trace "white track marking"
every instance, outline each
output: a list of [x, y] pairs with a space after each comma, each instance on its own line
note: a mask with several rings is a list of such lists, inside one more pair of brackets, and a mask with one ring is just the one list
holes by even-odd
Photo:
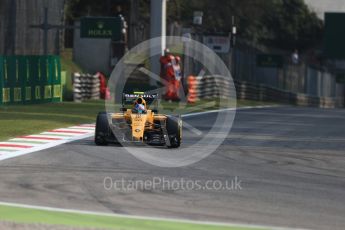
[[202, 112], [198, 112], [194, 113], [186, 114], [181, 115], [181, 117], [190, 117], [202, 115], [213, 113], [223, 112], [228, 111], [242, 110], [255, 109], [270, 108], [275, 107], [279, 107], [276, 105], [269, 105], [267, 106], [248, 106], [236, 108], [227, 108], [223, 109], [213, 110]]
[[82, 135], [62, 140], [55, 141], [49, 142], [46, 144], [42, 144], [42, 145], [26, 149], [22, 149], [18, 151], [14, 152], [9, 152], [8, 154], [4, 154], [0, 156], [0, 161], [3, 160], [20, 156], [30, 153], [39, 151], [57, 146], [67, 143], [86, 138], [91, 137], [95, 134], [91, 133], [87, 133], [89, 134]]
[[[5, 141], [0, 143], [1, 144], [15, 145], [22, 146], [35, 146], [42, 145], [42, 143], [35, 143], [19, 142], [12, 142], [9, 140], [10, 141]], [[6, 148], [1, 146], [0, 146], [0, 148]], [[18, 147], [20, 149], [24, 149], [19, 147]]]
[[202, 131], [196, 128], [188, 123], [184, 121], [183, 123], [183, 127], [187, 129], [195, 134], [199, 136], [202, 135]]
[[[84, 133], [93, 132], [94, 130], [95, 129], [90, 130], [92, 129], [89, 130], [83, 129], [59, 129], [57, 130], [62, 132], [65, 131], [67, 133], [75, 132], [78, 133], [76, 132]], [[53, 130], [52, 132], [54, 132]]]
[[59, 134], [64, 134], [77, 135], [84, 134], [89, 132], [93, 132], [89, 130], [80, 130], [72, 129], [64, 128], [60, 128], [62, 129], [58, 129], [47, 131], [49, 132]]
[[74, 130], [75, 129], [84, 130], [89, 131], [87, 130], [94, 131], [94, 128], [96, 127], [90, 127], [76, 126], [71, 126], [73, 127], [69, 127], [69, 129]]
[[[3, 160], [20, 156], [30, 153], [39, 151], [50, 148], [70, 142], [91, 137], [95, 134], [93, 130], [88, 130], [87, 132], [83, 131], [83, 133], [73, 134], [68, 135], [70, 136], [60, 136], [54, 135], [53, 136], [54, 132], [44, 132], [40, 134], [30, 135], [23, 137], [14, 138], [8, 141], [4, 142], [0, 142], [2, 144], [8, 144], [28, 146], [33, 146], [29, 148], [8, 147], [4, 146], [0, 146], [0, 161]], [[38, 138], [54, 138], [58, 140], [51, 139], [53, 140], [37, 139]], [[92, 128], [92, 125], [86, 124], [85, 127]], [[42, 142], [40, 143], [29, 143], [30, 141], [35, 142]], [[54, 133], [57, 134], [65, 134], [63, 133]], [[65, 128], [60, 130], [66, 130]], [[11, 140], [16, 142], [10, 142]], [[11, 150], [17, 150], [15, 151], [9, 151]]]
[[[41, 134], [44, 135], [57, 138], [67, 138], [80, 135], [89, 133], [91, 132], [79, 133], [73, 133], [61, 132], [47, 131], [49, 132], [45, 132]], [[57, 136], [60, 135], [62, 136]]]
[[[27, 136], [28, 140], [31, 136], [33, 138], [31, 139], [38, 138], [56, 138], [61, 139], [68, 138], [70, 137], [65, 136], [67, 137], [57, 136], [53, 135], [53, 133], [48, 132], [50, 134], [35, 134]], [[46, 133], [47, 133], [47, 132], [43, 132]], [[52, 139], [51, 141], [53, 141]]]
[[29, 137], [27, 138], [19, 138], [21, 137], [17, 138], [9, 139], [11, 140], [20, 142], [21, 140], [24, 144], [26, 140], [27, 141], [32, 141], [43, 142], [48, 143], [46, 142], [51, 142], [51, 140], [45, 140], [31, 139]]
[[[184, 117], [190, 117], [203, 115], [213, 113], [215, 113], [227, 111], [231, 111], [247, 109], [260, 108], [269, 108], [273, 106], [257, 106], [251, 107], [247, 106], [249, 107], [231, 108], [223, 109], [207, 111], [203, 112], [198, 112], [187, 114], [181, 115], [182, 119]], [[202, 131], [194, 127], [188, 123], [184, 121], [183, 124], [183, 126], [195, 134], [199, 136], [202, 135]]]
[[9, 147], [1, 146], [0, 148], [6, 150], [4, 151], [9, 150], [14, 150], [18, 151], [23, 150], [23, 148], [17, 147]]

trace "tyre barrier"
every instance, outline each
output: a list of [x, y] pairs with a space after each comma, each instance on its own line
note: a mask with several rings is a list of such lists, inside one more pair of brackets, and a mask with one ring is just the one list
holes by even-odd
[[81, 73], [74, 73], [73, 76], [73, 97], [75, 102], [81, 102], [84, 100], [95, 99], [99, 99], [100, 97], [100, 83], [99, 76], [98, 74], [94, 75]]
[[189, 103], [193, 103], [198, 100], [202, 99], [219, 98], [230, 98], [231, 93], [231, 89], [230, 80], [224, 76], [218, 75], [208, 75], [206, 76], [189, 76], [188, 79], [188, 101]]

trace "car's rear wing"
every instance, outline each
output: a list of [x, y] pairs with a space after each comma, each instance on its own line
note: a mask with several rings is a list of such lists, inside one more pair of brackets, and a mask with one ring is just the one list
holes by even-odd
[[128, 93], [123, 93], [122, 102], [122, 107], [126, 107], [126, 105], [132, 105], [137, 98], [142, 97], [146, 102], [148, 107], [153, 107], [156, 109], [157, 109], [158, 103], [158, 93], [151, 94], [153, 93], [148, 94], [144, 92], [134, 92], [130, 94]]

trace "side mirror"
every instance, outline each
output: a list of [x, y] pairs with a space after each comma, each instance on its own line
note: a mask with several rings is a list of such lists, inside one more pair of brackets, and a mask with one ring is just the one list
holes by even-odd
[[127, 110], [127, 109], [123, 107], [121, 108], [120, 109], [121, 112], [126, 112]]

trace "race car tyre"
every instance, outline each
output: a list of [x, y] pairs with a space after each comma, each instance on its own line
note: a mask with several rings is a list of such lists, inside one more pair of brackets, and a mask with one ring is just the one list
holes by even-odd
[[109, 132], [109, 126], [108, 122], [107, 113], [105, 112], [100, 112], [97, 117], [96, 123], [95, 136], [95, 144], [100, 146], [104, 146], [108, 144], [108, 143], [105, 138], [105, 134], [106, 136]]
[[166, 147], [171, 148], [176, 148], [180, 147], [181, 143], [182, 133], [182, 122], [181, 118], [177, 117], [170, 117], [170, 115], [167, 119], [166, 123], [166, 127], [168, 134], [170, 142], [170, 145]]

